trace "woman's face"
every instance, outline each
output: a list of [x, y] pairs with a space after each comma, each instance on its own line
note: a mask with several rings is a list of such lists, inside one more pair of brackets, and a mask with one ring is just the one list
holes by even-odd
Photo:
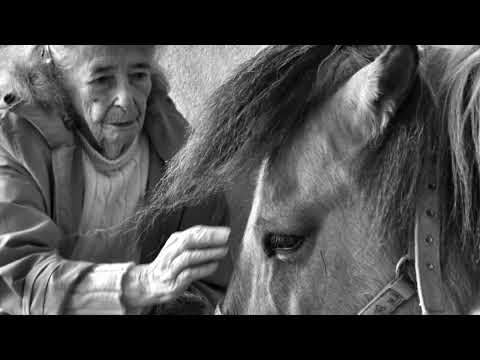
[[114, 159], [121, 155], [135, 139], [143, 128], [147, 103], [151, 90], [151, 66], [153, 59], [153, 49], [145, 46], [138, 46], [78, 45], [73, 52], [76, 58], [71, 58], [65, 74], [68, 89], [75, 109], [84, 122], [80, 126], [81, 131], [94, 146], [108, 158]]

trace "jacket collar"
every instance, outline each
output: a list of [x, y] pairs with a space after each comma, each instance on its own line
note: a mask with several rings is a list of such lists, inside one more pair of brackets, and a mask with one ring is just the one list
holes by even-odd
[[167, 95], [162, 98], [158, 98], [149, 104], [145, 121], [145, 131], [149, 138], [153, 148], [162, 160], [169, 161], [180, 149], [184, 144], [188, 136], [189, 130], [189, 124], [177, 110], [173, 102]]

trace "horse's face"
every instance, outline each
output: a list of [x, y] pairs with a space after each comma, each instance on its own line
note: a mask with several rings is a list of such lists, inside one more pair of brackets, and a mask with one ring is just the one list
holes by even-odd
[[359, 160], [360, 152], [370, 140], [388, 127], [389, 122], [408, 94], [415, 78], [418, 62], [416, 49], [406, 46], [394, 46], [387, 49], [374, 61], [356, 72], [341, 87], [309, 113], [303, 129], [288, 148], [273, 158], [265, 159], [259, 173], [252, 209], [239, 251], [236, 268], [221, 311], [228, 313], [356, 313], [393, 277], [396, 258], [380, 247], [378, 237], [370, 231], [369, 211], [356, 185], [352, 170]]

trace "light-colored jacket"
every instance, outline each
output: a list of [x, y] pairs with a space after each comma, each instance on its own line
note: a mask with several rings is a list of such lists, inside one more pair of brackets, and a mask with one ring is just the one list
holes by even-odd
[[[83, 201], [83, 175], [81, 167], [79, 140], [75, 133], [66, 128], [61, 118], [40, 113], [27, 119], [10, 112], [0, 123], [0, 308], [11, 314], [62, 314], [71, 289], [79, 279], [95, 265], [88, 262], [67, 260], [74, 246], [75, 237], [68, 236], [76, 231], [81, 214]], [[185, 141], [188, 125], [166, 93], [151, 94], [144, 128], [150, 143], [150, 164], [147, 191], [151, 191], [162, 175], [166, 162], [178, 151]], [[198, 224], [207, 225], [226, 225], [228, 216], [226, 202], [221, 198], [212, 199], [197, 207], [180, 210], [166, 219], [160, 219], [142, 241], [142, 262], [146, 263], [154, 259], [160, 248], [172, 233]], [[214, 276], [194, 285], [213, 305], [225, 290], [230, 274], [230, 260], [226, 259]], [[111, 263], [117, 261], [112, 253]]]

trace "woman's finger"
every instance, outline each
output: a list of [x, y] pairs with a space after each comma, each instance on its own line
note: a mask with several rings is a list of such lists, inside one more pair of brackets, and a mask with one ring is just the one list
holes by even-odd
[[184, 231], [173, 234], [167, 242], [169, 246], [165, 246], [162, 251], [167, 257], [173, 261], [174, 259], [186, 250], [193, 249], [215, 248], [227, 246], [230, 230], [231, 229], [224, 227], [211, 227], [197, 226]]
[[189, 267], [195, 267], [202, 264], [214, 262], [219, 261], [227, 255], [228, 251], [228, 247], [217, 248], [196, 250], [189, 250], [184, 252], [174, 259], [171, 264], [171, 268], [172, 276], [175, 277], [185, 269]]
[[230, 228], [226, 227], [216, 227], [200, 226], [196, 226], [185, 231], [185, 237], [183, 241], [187, 249], [197, 249], [214, 247], [218, 247], [227, 245], [230, 232]]
[[163, 245], [162, 250], [164, 250], [174, 245], [181, 240], [182, 232], [177, 232], [172, 234], [171, 234], [167, 241], [166, 240], [164, 247]]
[[189, 286], [193, 282], [202, 279], [211, 275], [216, 271], [219, 265], [218, 261], [213, 263], [210, 263], [184, 269], [177, 277], [176, 282], [178, 288], [185, 288]]
[[230, 229], [225, 227], [218, 227], [196, 226], [185, 231], [172, 234], [169, 239], [156, 258], [152, 265], [155, 268], [172, 270], [171, 267], [174, 260], [184, 252], [189, 250], [212, 249], [226, 246], [228, 242], [228, 238], [230, 233]]

